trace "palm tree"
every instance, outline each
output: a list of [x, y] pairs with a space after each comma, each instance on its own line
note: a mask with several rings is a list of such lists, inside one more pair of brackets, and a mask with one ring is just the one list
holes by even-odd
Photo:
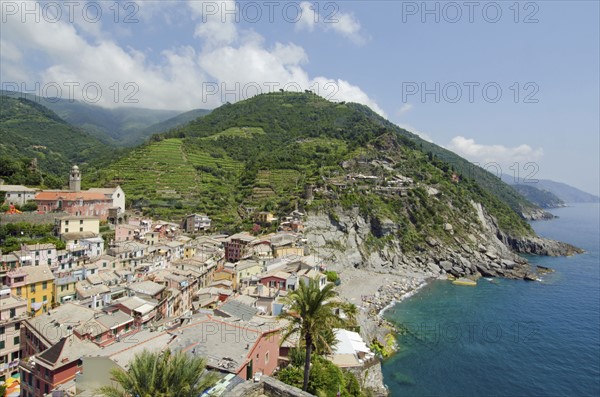
[[168, 350], [161, 352], [152, 352], [145, 350], [135, 356], [129, 367], [126, 371], [120, 368], [116, 368], [111, 371], [112, 379], [118, 385], [104, 386], [98, 389], [97, 393], [106, 397], [197, 397], [203, 391], [216, 383], [216, 378], [214, 374], [205, 374], [206, 361], [202, 358], [189, 356], [184, 351], [173, 354]]
[[304, 369], [303, 390], [307, 391], [310, 372], [311, 354], [315, 346], [330, 346], [327, 336], [333, 328], [343, 325], [343, 320], [336, 316], [334, 310], [339, 307], [340, 303], [332, 300], [336, 295], [333, 284], [327, 284], [321, 291], [317, 277], [306, 283], [300, 281], [298, 289], [290, 293], [285, 299], [288, 309], [280, 314], [280, 318], [290, 321], [284, 331], [283, 341], [287, 340], [292, 334], [299, 333], [305, 344], [306, 350]]

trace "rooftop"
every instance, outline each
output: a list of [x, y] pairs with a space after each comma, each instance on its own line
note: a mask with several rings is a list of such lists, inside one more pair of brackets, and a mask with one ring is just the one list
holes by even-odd
[[152, 304], [150, 300], [146, 300], [136, 296], [132, 296], [134, 297], [127, 297], [119, 299], [113, 302], [116, 304], [120, 304], [130, 310], [134, 310], [147, 304]]
[[25, 320], [29, 324], [31, 329], [37, 330], [43, 337], [51, 343], [55, 343], [59, 341], [61, 337], [65, 337], [71, 333], [70, 329], [85, 323], [94, 317], [95, 311], [87, 307], [72, 303], [67, 303], [47, 312], [46, 314]]
[[234, 317], [246, 321], [248, 321], [259, 312], [257, 309], [242, 302], [234, 300], [231, 300], [222, 305], [222, 306], [215, 310], [215, 314], [219, 315], [223, 315], [226, 317]]
[[144, 295], [153, 296], [163, 291], [166, 287], [163, 285], [156, 283], [152, 281], [143, 281], [141, 282], [133, 283], [128, 286], [129, 289], [133, 291]]
[[52, 369], [61, 367], [76, 360], [79, 360], [83, 355], [92, 354], [101, 350], [101, 348], [89, 341], [80, 339], [73, 335], [70, 335], [59, 340], [60, 341], [40, 354], [35, 359], [36, 363]]
[[26, 187], [22, 185], [9, 185], [3, 184], [1, 185], [0, 186], [0, 191], [9, 192], [36, 192], [36, 189]]
[[46, 281], [54, 280], [54, 276], [49, 266], [47, 265], [41, 265], [37, 266], [24, 266], [18, 269], [19, 271], [26, 274], [26, 283], [28, 284]]
[[65, 216], [56, 218], [56, 219], [61, 220], [96, 220], [100, 221], [101, 220], [97, 217], [89, 216], [81, 216], [67, 215], [69, 216]]
[[246, 232], [241, 232], [243, 233], [238, 233], [230, 236], [227, 240], [227, 241], [238, 240], [249, 243], [250, 242], [256, 240], [256, 238], [248, 233]]
[[56, 245], [49, 243], [45, 243], [47, 244], [39, 244], [23, 245], [24, 249], [30, 251], [43, 250], [47, 250], [56, 249]]
[[106, 194], [110, 194], [114, 193], [117, 189], [119, 187], [116, 187], [112, 188], [91, 188], [87, 190], [90, 192], [96, 192]]
[[104, 194], [96, 192], [88, 192], [82, 191], [78, 192], [66, 191], [41, 191], [35, 195], [35, 200], [50, 201], [57, 200], [61, 199], [67, 201], [74, 201], [78, 200], [91, 201], [106, 201], [107, 199]]
[[[8, 296], [0, 298], [0, 311], [3, 310], [7, 310], [15, 308], [22, 306], [26, 307], [28, 302], [24, 299], [20, 298], [10, 295], [8, 295]], [[0, 318], [0, 320], [5, 320], [4, 318]]]

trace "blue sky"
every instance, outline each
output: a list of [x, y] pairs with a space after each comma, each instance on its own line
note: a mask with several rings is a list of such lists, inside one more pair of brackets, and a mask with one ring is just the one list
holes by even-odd
[[19, 2], [3, 1], [0, 42], [1, 60], [0, 79], [5, 90], [17, 86], [51, 95], [60, 87], [62, 96], [86, 100], [104, 106], [135, 106], [183, 110], [217, 107], [224, 99], [233, 102], [257, 92], [286, 87], [312, 88], [329, 99], [362, 102], [396, 123], [481, 164], [499, 164], [505, 173], [527, 175], [535, 171], [535, 177], [567, 182], [592, 193], [599, 194], [600, 145], [599, 8], [598, 1], [476, 2], [345, 1], [341, 2], [224, 2], [220, 1], [100, 2]]

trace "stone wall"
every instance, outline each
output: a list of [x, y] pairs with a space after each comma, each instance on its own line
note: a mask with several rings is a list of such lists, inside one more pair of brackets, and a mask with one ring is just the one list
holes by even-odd
[[10, 223], [23, 222], [34, 224], [54, 224], [55, 218], [70, 215], [62, 212], [57, 213], [46, 213], [42, 214], [34, 213], [10, 214], [0, 214], [0, 224]]
[[232, 397], [309, 397], [313, 397], [315, 396], [292, 386], [286, 384], [274, 378], [263, 376], [258, 384], [249, 381], [241, 384], [232, 390], [228, 395]]

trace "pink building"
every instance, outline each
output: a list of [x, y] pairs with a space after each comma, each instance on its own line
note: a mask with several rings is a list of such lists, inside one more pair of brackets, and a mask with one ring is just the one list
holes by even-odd
[[115, 241], [118, 242], [128, 241], [132, 241], [140, 235], [140, 230], [139, 226], [136, 226], [128, 224], [117, 224], [115, 227]]
[[38, 206], [38, 210], [43, 212], [62, 211], [74, 216], [91, 216], [100, 218], [102, 220], [107, 220], [109, 211], [113, 204], [112, 199], [108, 198], [103, 194], [94, 192], [54, 191], [43, 191], [36, 194], [35, 201]]

